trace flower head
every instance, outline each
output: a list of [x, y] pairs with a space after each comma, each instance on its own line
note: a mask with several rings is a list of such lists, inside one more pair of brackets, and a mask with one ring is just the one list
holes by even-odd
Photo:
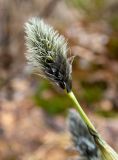
[[62, 89], [66, 89], [68, 93], [69, 92], [70, 92], [72, 87], [71, 74], [72, 70], [71, 63], [73, 58], [68, 58], [67, 55], [68, 50], [67, 48], [67, 44], [65, 38], [62, 36], [50, 26], [44, 23], [44, 21], [39, 18], [31, 18], [25, 25], [26, 41], [27, 51], [26, 58], [28, 62], [28, 63], [33, 69], [35, 73], [39, 74], [44, 77], [49, 79], [52, 81], [56, 82]]
[[79, 153], [82, 159], [87, 160], [101, 160], [101, 155], [99, 150], [96, 144], [92, 135], [90, 134], [88, 129], [86, 125], [80, 116], [76, 111], [77, 110], [70, 110], [68, 118], [68, 124], [69, 130], [71, 134], [73, 143], [74, 143], [75, 148]]

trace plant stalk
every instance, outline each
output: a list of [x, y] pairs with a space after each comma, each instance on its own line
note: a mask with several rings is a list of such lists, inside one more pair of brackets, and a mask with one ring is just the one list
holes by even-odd
[[98, 133], [97, 131], [87, 116], [80, 105], [75, 96], [73, 92], [72, 91], [68, 93], [67, 94], [71, 100], [72, 100], [76, 107], [76, 108], [80, 115], [82, 119], [83, 119], [89, 130], [91, 135], [92, 135], [96, 143], [101, 151], [102, 160], [118, 160], [118, 154], [104, 141]]
[[94, 131], [96, 132], [96, 129], [95, 128], [85, 113], [80, 105], [72, 91], [68, 93], [68, 95], [75, 105], [77, 110], [79, 113], [81, 117], [89, 128], [90, 128]]

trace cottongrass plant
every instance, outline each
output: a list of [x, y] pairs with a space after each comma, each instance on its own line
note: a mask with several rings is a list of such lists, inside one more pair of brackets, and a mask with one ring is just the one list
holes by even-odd
[[72, 91], [72, 77], [71, 79], [72, 65], [73, 57], [68, 57], [67, 52], [68, 54], [68, 50], [67, 43], [64, 37], [61, 35], [50, 26], [44, 23], [42, 19], [34, 17], [35, 18], [32, 18], [25, 24], [26, 42], [27, 49], [26, 58], [29, 65], [32, 68], [33, 72], [41, 76], [50, 80], [55, 83], [63, 89], [64, 89], [69, 97], [73, 102], [74, 103], [76, 108], [87, 127], [90, 133], [93, 137], [96, 144], [99, 148], [101, 152], [102, 160], [118, 160], [118, 154], [104, 141], [95, 128], [83, 110]]

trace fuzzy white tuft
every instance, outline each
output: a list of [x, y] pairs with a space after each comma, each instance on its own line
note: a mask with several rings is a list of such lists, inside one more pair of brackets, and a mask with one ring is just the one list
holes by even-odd
[[64, 54], [62, 55], [66, 57], [67, 55], [67, 44], [65, 39], [64, 36], [61, 35], [50, 26], [44, 23], [44, 22], [42, 19], [35, 17], [33, 18], [32, 18], [26, 23], [25, 24], [26, 42], [26, 47], [27, 45], [28, 52], [26, 55], [26, 57], [28, 61], [28, 63], [34, 67], [38, 67], [38, 69], [42, 69], [42, 67], [44, 67], [42, 63], [43, 58], [45, 58], [45, 56], [49, 56], [53, 58], [55, 58], [57, 54]]
[[71, 63], [73, 58], [68, 58], [67, 55], [68, 50], [67, 47], [67, 43], [64, 37], [64, 36], [61, 35], [50, 26], [44, 23], [44, 21], [39, 18], [38, 18], [34, 17], [36, 18], [31, 18], [25, 25], [26, 41], [27, 51], [26, 58], [30, 66], [35, 73], [40, 75], [53, 81], [57, 83], [62, 89], [66, 89], [68, 93], [69, 92], [70, 92], [72, 85], [71, 76], [72, 66], [71, 68], [72, 63]]

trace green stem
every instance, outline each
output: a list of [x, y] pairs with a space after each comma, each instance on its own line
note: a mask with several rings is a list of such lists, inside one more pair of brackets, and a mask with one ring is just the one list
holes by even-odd
[[79, 113], [81, 117], [84, 121], [88, 127], [88, 129], [92, 131], [91, 133], [94, 133], [94, 137], [95, 141], [98, 145], [101, 151], [102, 155], [102, 160], [118, 160], [118, 154], [104, 141], [98, 133], [93, 125], [83, 110], [80, 105], [72, 91], [68, 93], [67, 94], [73, 102], [75, 104], [76, 108]]
[[84, 121], [89, 128], [96, 132], [96, 129], [95, 128], [85, 113], [80, 105], [72, 91], [68, 93], [67, 94], [74, 103], [76, 107], [77, 110]]

